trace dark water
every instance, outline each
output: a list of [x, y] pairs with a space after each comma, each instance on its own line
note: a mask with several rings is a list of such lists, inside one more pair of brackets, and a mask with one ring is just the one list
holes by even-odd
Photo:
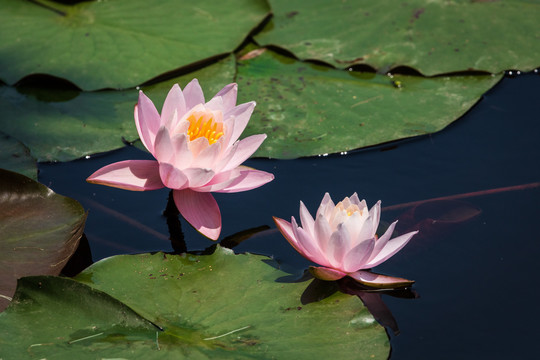
[[[346, 154], [284, 161], [260, 159], [250, 160], [246, 165], [274, 173], [276, 178], [272, 183], [251, 191], [237, 194], [215, 194], [223, 216], [222, 238], [255, 227], [266, 225], [270, 228], [243, 242], [234, 249], [238, 252], [246, 251], [274, 256], [289, 273], [300, 273], [309, 263], [294, 251], [275, 229], [271, 217], [297, 217], [300, 199], [314, 214], [325, 192], [329, 192], [336, 202], [356, 192], [371, 205], [381, 198], [384, 207], [422, 200], [471, 193], [460, 197], [460, 202], [437, 202], [415, 208], [417, 218], [409, 221], [403, 214], [413, 208], [405, 206], [383, 211], [382, 220], [385, 224], [400, 217], [403, 231], [423, 221], [421, 232], [398, 254], [374, 270], [379, 272], [416, 280], [414, 287], [421, 297], [409, 300], [382, 296], [400, 326], [401, 335], [391, 335], [392, 359], [519, 359], [536, 357], [535, 343], [538, 333], [537, 324], [539, 320], [537, 280], [540, 255], [540, 237], [537, 230], [540, 211], [540, 152], [538, 148], [540, 132], [540, 75], [526, 74], [514, 78], [506, 78], [487, 94], [469, 113], [440, 133]], [[132, 146], [109, 154], [69, 163], [40, 165], [40, 181], [59, 193], [78, 199], [89, 212], [86, 233], [94, 261], [114, 254], [163, 250], [172, 251], [166, 220], [162, 215], [169, 191], [132, 192], [85, 183], [85, 178], [98, 168], [114, 161], [149, 158], [147, 154]], [[195, 231], [182, 219], [182, 226], [188, 250], [201, 250], [213, 244]]]

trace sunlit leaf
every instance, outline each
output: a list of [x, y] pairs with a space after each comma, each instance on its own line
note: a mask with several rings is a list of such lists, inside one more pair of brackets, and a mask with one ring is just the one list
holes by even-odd
[[6, 307], [15, 290], [17, 278], [30, 275], [57, 275], [75, 251], [82, 235], [86, 215], [83, 208], [77, 201], [57, 194], [45, 186], [22, 175], [5, 170], [0, 169], [0, 311]]
[[[80, 291], [66, 279], [25, 280], [12, 306], [0, 316], [0, 346], [7, 355], [20, 354], [30, 348], [37, 358], [78, 354], [77, 359], [112, 357], [159, 359], [305, 359], [324, 358], [387, 359], [390, 350], [387, 336], [383, 328], [377, 324], [358, 298], [338, 292], [319, 301], [303, 304], [300, 299], [309, 282], [291, 283], [275, 282], [285, 274], [270, 265], [276, 265], [270, 258], [254, 255], [235, 255], [229, 250], [218, 247], [213, 255], [167, 255], [162, 253], [118, 256], [102, 260], [75, 278], [95, 289]], [[103, 297], [101, 290], [126, 305], [141, 317], [158, 326], [162, 331], [144, 326], [145, 322], [133, 316], [129, 310], [122, 310], [117, 303]], [[125, 322], [118, 320], [123, 311], [130, 320]], [[129, 322], [140, 325], [130, 329]], [[91, 315], [94, 310], [98, 314], [94, 320]], [[47, 344], [32, 347], [32, 344]]]
[[11, 85], [29, 74], [44, 73], [67, 79], [84, 90], [92, 90], [104, 88], [126, 88], [133, 87], [164, 73], [207, 59], [232, 52], [269, 13], [268, 5], [262, 0], [202, 1], [142, 0], [87, 1], [71, 6], [45, 0], [27, 1], [3, 0], [0, 15], [0, 78]]
[[464, 0], [454, 1], [439, 1], [413, 0], [400, 2], [390, 1], [352, 0], [339, 2], [322, 0], [307, 1], [269, 0], [274, 16], [263, 32], [254, 38], [261, 46], [276, 45], [289, 50], [301, 59], [314, 59], [326, 62], [339, 68], [345, 68], [355, 64], [367, 64], [383, 72], [402, 66], [412, 67], [427, 75], [469, 70], [473, 69], [495, 73], [508, 69], [531, 70], [540, 65], [540, 28], [537, 23], [540, 16], [540, 3], [536, 1], [513, 0], [509, 1]]
[[395, 140], [439, 131], [458, 118], [473, 106], [483, 94], [500, 80], [501, 76], [452, 76], [429, 78], [417, 76], [396, 75], [392, 78], [383, 75], [336, 70], [321, 66], [298, 61], [267, 51], [261, 55], [239, 63], [237, 81], [239, 85], [240, 101], [255, 100], [258, 105], [244, 135], [266, 133], [268, 137], [255, 155], [277, 158], [287, 158], [341, 152]]
[[[138, 91], [134, 89], [119, 91], [79, 92], [71, 90], [27, 88], [0, 86], [0, 128], [5, 132], [17, 138], [30, 148], [32, 154], [40, 161], [68, 161], [90, 154], [112, 150], [124, 146], [122, 139], [132, 141], [138, 138], [133, 116], [133, 107], [137, 103]], [[233, 81], [235, 70], [235, 58], [231, 56], [215, 64], [189, 74], [143, 88], [145, 92], [155, 103], [159, 110], [168, 92], [174, 83], [180, 83], [183, 87], [193, 78], [198, 78], [209, 99], [225, 85]]]

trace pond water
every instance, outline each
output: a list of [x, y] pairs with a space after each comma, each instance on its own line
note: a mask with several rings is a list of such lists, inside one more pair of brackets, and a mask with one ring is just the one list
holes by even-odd
[[[389, 330], [392, 348], [391, 359], [473, 359], [534, 358], [537, 333], [536, 322], [540, 319], [536, 278], [540, 248], [536, 224], [540, 209], [540, 153], [538, 149], [540, 130], [540, 75], [531, 73], [504, 79], [464, 116], [440, 133], [392, 143], [346, 154], [287, 160], [251, 159], [245, 165], [274, 173], [276, 180], [258, 189], [238, 194], [216, 194], [223, 221], [222, 239], [245, 230], [265, 226], [234, 248], [238, 252], [251, 252], [273, 256], [287, 273], [300, 274], [310, 263], [295, 252], [275, 228], [271, 216], [289, 219], [292, 214], [297, 218], [301, 199], [314, 214], [325, 192], [329, 192], [336, 202], [356, 192], [371, 205], [381, 198], [383, 207], [382, 222], [387, 224], [399, 218], [402, 231], [421, 226], [421, 232], [400, 253], [376, 268], [377, 272], [417, 280], [413, 288], [421, 296], [415, 300], [382, 296], [402, 331], [397, 337]], [[85, 231], [94, 261], [116, 254], [156, 251], [173, 251], [166, 219], [162, 214], [167, 202], [168, 191], [132, 192], [85, 183], [86, 177], [99, 168], [114, 161], [150, 158], [148, 154], [133, 146], [109, 153], [68, 163], [40, 164], [39, 180], [59, 193], [77, 199], [89, 212]], [[182, 229], [188, 251], [203, 250], [214, 243], [200, 235], [181, 218]], [[437, 202], [408, 204], [434, 198], [448, 198]]]

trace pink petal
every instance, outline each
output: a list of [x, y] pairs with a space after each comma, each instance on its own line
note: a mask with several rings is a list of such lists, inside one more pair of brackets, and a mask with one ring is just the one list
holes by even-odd
[[394, 231], [397, 221], [394, 222], [390, 224], [390, 225], [382, 236], [376, 240], [375, 245], [375, 246], [368, 262], [374, 259], [386, 245], [388, 241], [391, 237]]
[[178, 119], [182, 117], [187, 111], [186, 105], [183, 93], [178, 84], [174, 84], [167, 96], [165, 100], [162, 108], [161, 117], [162, 125], [166, 126], [171, 129], [174, 127], [173, 119], [176, 111], [176, 118]]
[[362, 209], [361, 202], [358, 197], [357, 193], [355, 192], [350, 198], [351, 203], [356, 205], [361, 209]]
[[228, 146], [231, 146], [240, 136], [244, 130], [248, 123], [255, 106], [255, 102], [249, 102], [237, 106], [224, 114], [224, 120], [230, 117], [234, 117], [234, 127], [228, 142]]
[[270, 173], [254, 169], [245, 168], [245, 171], [243, 166], [236, 169], [240, 169], [240, 176], [235, 179], [235, 181], [230, 182], [227, 186], [219, 190], [214, 190], [215, 192], [226, 193], [233, 193], [247, 191], [261, 186], [273, 180], [274, 179], [274, 175]]
[[338, 280], [346, 276], [347, 274], [338, 270], [332, 269], [333, 268], [322, 267], [318, 267], [310, 266], [309, 270], [314, 277], [320, 279], [320, 280], [333, 281]]
[[218, 161], [218, 158], [221, 152], [221, 143], [217, 142], [202, 149], [198, 155], [193, 159], [192, 163], [192, 167], [209, 168], [214, 168], [214, 164]]
[[223, 113], [224, 106], [222, 98], [218, 96], [214, 96], [209, 102], [208, 101], [205, 105], [206, 108], [213, 111], [220, 111]]
[[225, 112], [232, 109], [236, 106], [237, 96], [238, 87], [236, 83], [232, 83], [227, 85], [216, 94], [216, 96], [220, 96], [222, 98], [223, 102], [224, 110]]
[[335, 205], [330, 196], [329, 193], [325, 193], [325, 194], [317, 211], [316, 218], [316, 219], [322, 214], [325, 218], [329, 218], [332, 211], [335, 207]]
[[349, 273], [348, 276], [363, 284], [371, 287], [382, 288], [391, 288], [404, 287], [412, 285], [414, 281], [396, 277], [392, 277], [384, 275], [373, 273], [366, 271], [360, 270], [360, 271]]
[[170, 137], [168, 130], [164, 127], [160, 127], [155, 138], [154, 149], [154, 155], [156, 159], [160, 162], [172, 163], [174, 162], [175, 152]]
[[193, 79], [190, 83], [188, 83], [184, 89], [183, 93], [187, 110], [191, 109], [197, 105], [201, 104], [205, 104], [205, 100], [203, 92], [197, 79]]
[[314, 224], [315, 223], [313, 218], [302, 201], [300, 201], [300, 218], [302, 226], [308, 233], [314, 237], [315, 237]]
[[196, 190], [200, 192], [215, 192], [223, 189], [231, 185], [231, 184], [239, 181], [238, 177], [243, 177], [246, 175], [242, 175], [239, 168], [228, 171], [215, 174], [213, 178], [209, 182], [203, 186], [197, 188]]
[[374, 237], [376, 233], [380, 220], [380, 216], [381, 210], [380, 212], [381, 205], [381, 201], [379, 200], [369, 211], [369, 215], [372, 221], [373, 227], [373, 231], [370, 237]]
[[173, 191], [173, 197], [176, 205], [179, 211], [186, 220], [198, 231], [205, 236], [213, 240], [218, 239], [221, 229], [221, 217], [219, 208], [213, 196], [209, 193], [202, 193], [193, 191], [189, 189], [177, 191]]
[[191, 167], [192, 161], [193, 161], [193, 157], [188, 145], [188, 139], [186, 133], [182, 133], [176, 135], [171, 138], [173, 149], [175, 156], [174, 162], [174, 166], [180, 169], [188, 168]]
[[303, 228], [297, 226], [294, 218], [292, 218], [292, 222], [293, 232], [298, 242], [300, 248], [304, 249], [304, 253], [306, 254], [308, 259], [320, 265], [325, 266], [331, 266], [324, 252], [322, 252], [316, 240], [311, 237]]
[[281, 233], [294, 249], [298, 252], [303, 256], [307, 258], [306, 254], [303, 251], [303, 249], [300, 249], [298, 245], [297, 241], [293, 233], [292, 227], [291, 223], [286, 221], [287, 220], [280, 219], [282, 218], [273, 217], [273, 219], [278, 229]]
[[266, 134], [259, 134], [250, 136], [238, 142], [235, 146], [234, 152], [226, 165], [222, 169], [222, 171], [226, 171], [235, 168], [241, 164], [251, 156], [259, 147], [266, 138]]
[[195, 188], [206, 185], [214, 176], [216, 174], [212, 170], [208, 169], [200, 168], [188, 168], [181, 171], [187, 176], [188, 180], [188, 186], [191, 188]]
[[164, 187], [159, 175], [159, 165], [157, 161], [151, 160], [127, 160], [108, 165], [94, 172], [87, 180], [88, 182], [98, 184], [129, 190], [138, 191], [142, 191], [159, 189]]
[[150, 153], [154, 154], [154, 140], [160, 126], [161, 118], [152, 101], [140, 90], [139, 95], [138, 103], [135, 109], [135, 124], [141, 140]]
[[332, 233], [332, 230], [326, 218], [322, 214], [317, 216], [315, 220], [314, 229], [315, 239], [316, 237], [318, 245], [323, 253], [327, 251], [327, 244], [329, 240]]
[[326, 258], [327, 256], [329, 262], [333, 268], [343, 269], [343, 259], [349, 248], [350, 239], [349, 234], [345, 227], [341, 223], [336, 230], [332, 233], [328, 242], [327, 247], [325, 250]]
[[368, 262], [365, 266], [370, 268], [378, 265], [385, 261], [391, 257], [404, 247], [409, 241], [418, 231], [414, 231], [409, 233], [408, 233], [392, 239], [388, 241], [386, 245], [373, 259]]
[[209, 146], [210, 146], [208, 139], [204, 137], [199, 137], [194, 140], [189, 142], [188, 144], [190, 152], [191, 152], [193, 157], [196, 158], [202, 150], [203, 150]]
[[188, 180], [188, 176], [181, 170], [176, 168], [172, 165], [167, 163], [160, 163], [159, 169], [159, 173], [161, 180], [165, 186], [171, 189], [181, 190], [187, 188], [189, 185]]
[[360, 269], [365, 268], [365, 264], [369, 259], [372, 253], [373, 249], [375, 245], [375, 239], [371, 238], [363, 241], [350, 250], [345, 256], [342, 269], [347, 272], [351, 272], [356, 271]]

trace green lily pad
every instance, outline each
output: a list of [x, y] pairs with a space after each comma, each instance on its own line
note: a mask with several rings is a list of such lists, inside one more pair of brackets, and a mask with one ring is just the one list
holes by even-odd
[[451, 76], [428, 78], [417, 76], [396, 75], [391, 78], [385, 75], [337, 70], [313, 64], [296, 61], [266, 50], [262, 55], [240, 62], [238, 67], [239, 101], [256, 100], [258, 105], [243, 136], [265, 132], [269, 136], [254, 155], [276, 158], [288, 158], [341, 152], [395, 140], [439, 131], [458, 118], [473, 106], [483, 94], [498, 82], [502, 76]]
[[323, 0], [305, 1], [269, 0], [274, 14], [273, 19], [255, 39], [261, 46], [274, 45], [287, 49], [301, 59], [311, 59], [323, 61], [339, 68], [344, 68], [356, 64], [367, 64], [384, 73], [401, 65], [411, 67], [426, 75], [432, 75], [459, 71], [476, 70], [497, 73], [507, 69], [529, 71], [540, 65], [540, 28], [537, 23], [540, 16], [540, 3], [536, 1], [491, 1], [479, 0], [441, 1], [411, 0], [404, 2], [359, 0], [335, 2]]
[[[133, 116], [133, 106], [137, 103], [138, 91], [134, 89], [119, 91], [81, 92], [71, 90], [26, 88], [0, 86], [0, 107], [2, 111], [0, 118], [0, 128], [6, 133], [18, 139], [30, 148], [32, 155], [40, 161], [68, 161], [91, 154], [112, 150], [124, 146], [122, 139], [132, 141], [138, 138]], [[186, 75], [143, 88], [159, 109], [173, 83], [180, 83], [183, 87], [193, 78], [198, 78], [208, 99], [227, 84], [233, 81], [235, 73], [235, 60], [232, 55], [214, 64]]]
[[[75, 278], [96, 290], [94, 294], [86, 290], [78, 295], [66, 289], [68, 280], [45, 278], [23, 281], [14, 302], [0, 317], [0, 345], [6, 356], [24, 353], [30, 348], [37, 357], [45, 357], [76, 354], [79, 359], [110, 357], [161, 359], [305, 359], [324, 358], [387, 359], [390, 348], [385, 330], [373, 318], [357, 297], [338, 292], [320, 301], [304, 304], [299, 300], [310, 282], [288, 283], [275, 281], [286, 274], [269, 265], [276, 265], [269, 258], [255, 255], [236, 255], [230, 250], [218, 247], [212, 255], [169, 255], [161, 253], [117, 256], [100, 261]], [[93, 301], [93, 297], [105, 293], [123, 303], [141, 317], [156, 325], [160, 330], [140, 326], [132, 330], [118, 320], [121, 310], [118, 305], [109, 300]], [[131, 323], [144, 325], [144, 321], [133, 319]], [[98, 314], [97, 319], [92, 318], [94, 309]], [[106, 322], [106, 314], [110, 314], [110, 320]], [[32, 285], [33, 292], [26, 289]], [[30, 347], [34, 344], [47, 345]]]
[[0, 77], [10, 85], [30, 74], [48, 74], [69, 80], [85, 91], [105, 88], [122, 89], [133, 87], [164, 73], [197, 63], [203, 60], [230, 53], [242, 43], [247, 36], [269, 13], [268, 4], [262, 0], [201, 1], [145, 0], [86, 1], [73, 5], [65, 5], [49, 0], [22, 1], [16, 0], [3, 0], [0, 15], [0, 33], [2, 37], [0, 44]]
[[0, 311], [6, 307], [14, 293], [17, 279], [24, 276], [35, 275], [58, 275], [76, 249], [83, 232], [86, 215], [83, 208], [77, 201], [57, 194], [45, 186], [22, 175], [0, 168]]
[[37, 167], [36, 160], [31, 156], [28, 148], [15, 139], [1, 132], [0, 133], [0, 163], [1, 168], [22, 174], [32, 179], [37, 181]]

